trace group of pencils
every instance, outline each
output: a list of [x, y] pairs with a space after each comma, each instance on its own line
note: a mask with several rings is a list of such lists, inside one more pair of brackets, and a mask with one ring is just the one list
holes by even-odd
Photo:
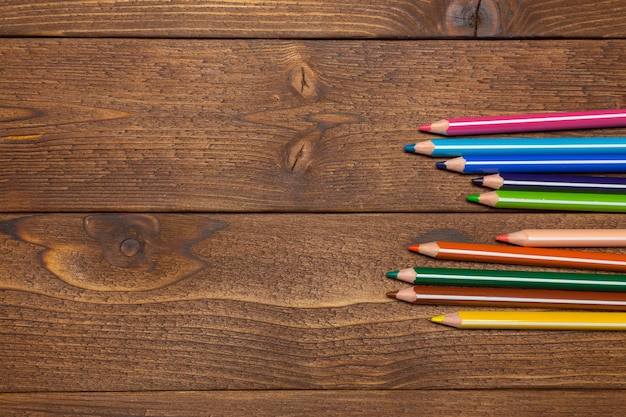
[[[626, 174], [626, 137], [611, 137], [505, 138], [480, 137], [476, 138], [437, 138], [407, 145], [405, 151], [430, 156], [452, 158], [435, 164], [437, 168], [465, 174], [483, 175], [472, 180], [474, 184], [484, 186], [495, 190], [468, 196], [468, 201], [499, 208], [583, 211], [610, 212], [626, 212], [626, 178], [603, 174]], [[422, 130], [449, 136], [562, 129], [591, 128], [626, 126], [626, 109], [566, 113], [557, 113], [465, 119], [451, 119], [419, 127]]]
[[415, 304], [439, 304], [490, 307], [525, 307], [546, 309], [607, 310], [614, 312], [529, 312], [525, 311], [471, 312], [472, 322], [459, 321], [463, 312], [450, 316], [455, 319], [451, 321], [442, 316], [432, 318], [435, 322], [463, 328], [589, 329], [600, 330], [626, 330], [626, 254], [562, 248], [587, 246], [626, 247], [626, 229], [528, 229], [495, 237], [508, 245], [467, 243], [440, 241], [411, 245], [408, 249], [428, 257], [444, 260], [565, 268], [584, 269], [590, 272], [553, 272], [516, 270], [415, 267], [386, 272], [386, 277], [414, 284], [413, 286], [388, 293], [389, 297]]
[[[590, 272], [544, 272], [521, 270], [473, 269], [416, 267], [386, 272], [387, 277], [411, 283], [411, 287], [388, 293], [389, 297], [412, 303], [496, 307], [526, 307], [558, 310], [554, 311], [465, 311], [433, 317], [433, 322], [459, 328], [619, 330], [626, 330], [626, 254], [572, 249], [584, 247], [626, 247], [626, 229], [528, 229], [494, 237], [508, 245], [449, 242], [433, 242], [411, 245], [407, 249], [429, 257], [446, 260], [582, 269]], [[447, 161], [437, 163], [437, 167], [464, 173], [488, 174], [472, 181], [497, 191], [469, 196], [467, 200], [498, 207], [619, 212], [626, 212], [626, 178], [598, 176], [568, 175], [562, 174], [613, 173], [626, 173], [626, 137], [599, 138], [492, 138], [434, 139], [406, 146], [406, 151], [437, 157], [455, 157]], [[561, 113], [468, 119], [450, 119], [419, 127], [423, 130], [448, 136], [547, 130], [626, 126], [626, 109], [572, 113]]]

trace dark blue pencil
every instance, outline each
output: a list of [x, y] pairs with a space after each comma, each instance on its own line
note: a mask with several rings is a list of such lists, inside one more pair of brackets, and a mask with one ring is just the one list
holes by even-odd
[[553, 174], [534, 174], [512, 173], [498, 173], [471, 180], [474, 184], [483, 186], [494, 189], [507, 190], [532, 191], [580, 192], [587, 193], [626, 193], [626, 178], [616, 177], [563, 175]]
[[514, 155], [504, 156], [482, 155], [469, 155], [451, 159], [447, 161], [436, 163], [437, 168], [444, 169], [466, 174], [488, 174], [508, 172], [523, 173], [542, 173], [546, 174], [555, 173], [626, 173], [626, 154], [617, 154], [613, 155], [555, 155], [551, 156], [539, 155]]

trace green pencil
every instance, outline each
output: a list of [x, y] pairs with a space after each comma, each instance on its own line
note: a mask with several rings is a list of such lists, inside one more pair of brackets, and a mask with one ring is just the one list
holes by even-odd
[[479, 194], [475, 194], [467, 197], [468, 201], [498, 208], [553, 210], [580, 211], [609, 212], [626, 212], [626, 194], [606, 194], [584, 193], [550, 192], [518, 191], [508, 190], [500, 190]]
[[386, 272], [386, 277], [418, 285], [439, 285], [462, 286], [491, 287], [525, 288], [593, 291], [626, 291], [626, 275], [547, 272], [500, 270], [465, 269], [455, 268], [441, 268], [416, 267]]

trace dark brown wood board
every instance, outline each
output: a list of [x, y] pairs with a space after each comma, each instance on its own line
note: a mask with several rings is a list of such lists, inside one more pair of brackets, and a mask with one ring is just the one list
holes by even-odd
[[259, 0], [242, 2], [221, 0], [201, 1], [197, 0], [151, 1], [132, 0], [120, 2], [98, 1], [54, 1], [37, 2], [10, 0], [3, 2], [3, 12], [0, 16], [0, 35], [9, 36], [87, 37], [228, 38], [368, 39], [469, 38], [478, 37], [525, 38], [624, 38], [626, 34], [626, 5], [620, 0], [593, 1], [589, 0], [455, 0], [429, 1], [425, 0], [323, 1], [306, 2], [291, 0], [270, 2]]
[[[526, 390], [522, 391], [502, 390], [369, 390], [365, 391], [331, 390], [261, 391], [152, 392], [132, 393], [0, 394], [0, 411], [7, 417], [20, 417], [29, 413], [42, 417], [51, 417], [69, 415], [93, 415], [106, 417], [133, 416], [191, 417], [211, 415], [230, 416], [241, 416], [253, 410], [254, 416], [327, 416], [331, 415], [352, 416], [408, 415], [435, 416], [448, 415], [451, 409], [459, 416], [498, 415], [534, 416], [544, 414], [552, 416], [583, 417], [591, 415], [620, 415], [625, 403], [622, 390]], [[555, 398], [559, 398], [559, 406], [555, 408]]]
[[[492, 243], [495, 234], [517, 228], [550, 224], [561, 227], [617, 226], [612, 215], [520, 214], [516, 215], [456, 214], [184, 214], [50, 214], [3, 217], [0, 245], [3, 329], [10, 336], [3, 344], [0, 390], [7, 392], [59, 391], [107, 391], [265, 389], [383, 389], [624, 388], [624, 341], [621, 333], [514, 331], [463, 332], [429, 323], [429, 318], [455, 307], [410, 305], [386, 298], [385, 292], [408, 285], [385, 278], [384, 272], [399, 267], [443, 265], [439, 262], [405, 250], [409, 243], [448, 239]], [[129, 251], [128, 241], [137, 241], [136, 252]], [[468, 263], [450, 262], [445, 265], [469, 267]]]
[[[0, 121], [0, 205], [7, 211], [26, 212], [49, 211], [302, 211], [381, 212], [480, 211], [465, 201], [465, 195], [481, 191], [470, 184], [470, 177], [434, 169], [435, 159], [404, 153], [403, 145], [432, 137], [417, 131], [418, 125], [453, 116], [626, 107], [622, 86], [626, 84], [626, 40], [585, 41], [420, 41], [412, 42], [366, 41], [306, 42], [251, 40], [156, 40], [6, 39], [0, 46], [2, 65]], [[572, 132], [573, 135], [626, 135], [626, 128]], [[568, 134], [563, 132], [535, 133], [535, 136]]]

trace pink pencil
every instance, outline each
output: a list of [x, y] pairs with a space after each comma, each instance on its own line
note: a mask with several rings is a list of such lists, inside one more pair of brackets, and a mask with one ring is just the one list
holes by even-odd
[[419, 130], [449, 136], [509, 133], [539, 131], [620, 127], [626, 127], [626, 109], [613, 109], [611, 110], [596, 110], [576, 112], [567, 112], [502, 116], [446, 119], [435, 122], [431, 124], [420, 126]]

